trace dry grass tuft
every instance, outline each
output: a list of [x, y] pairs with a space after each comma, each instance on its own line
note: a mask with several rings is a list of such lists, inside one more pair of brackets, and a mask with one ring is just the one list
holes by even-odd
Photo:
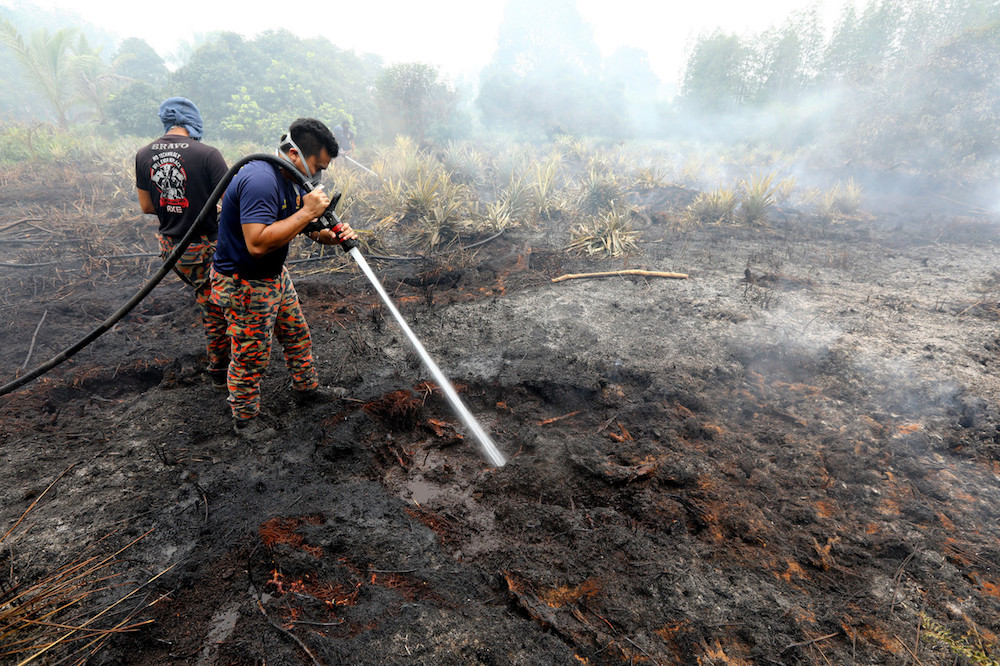
[[[121, 555], [150, 533], [146, 532], [122, 548], [110, 554], [87, 554], [99, 550], [111, 534], [107, 535], [86, 547], [80, 557], [42, 575], [35, 581], [18, 581], [12, 569], [6, 581], [0, 580], [0, 660], [16, 659], [18, 664], [26, 664], [42, 657], [62, 663], [84, 664], [114, 635], [136, 630], [152, 621], [136, 621], [137, 614], [147, 605], [143, 602], [123, 612], [119, 608], [146, 586], [161, 576], [165, 571], [140, 584], [124, 582]], [[8, 545], [12, 535], [46, 494], [73, 467], [69, 467], [49, 485], [0, 539], [0, 546]], [[133, 588], [123, 594], [125, 588]]]
[[777, 173], [766, 174], [757, 171], [741, 181], [739, 185], [740, 195], [740, 204], [736, 215], [742, 223], [750, 225], [765, 222], [768, 211], [776, 204], [775, 192], [776, 188], [774, 183]]
[[738, 204], [737, 193], [733, 188], [725, 187], [720, 185], [713, 190], [700, 193], [692, 203], [686, 208], [681, 218], [685, 221], [704, 225], [711, 224], [731, 224], [734, 220], [735, 211]]
[[618, 206], [587, 223], [578, 225], [571, 230], [571, 239], [567, 250], [591, 256], [602, 255], [609, 257], [620, 257], [638, 249], [637, 241], [641, 234], [633, 229], [631, 221], [633, 210], [626, 206]]

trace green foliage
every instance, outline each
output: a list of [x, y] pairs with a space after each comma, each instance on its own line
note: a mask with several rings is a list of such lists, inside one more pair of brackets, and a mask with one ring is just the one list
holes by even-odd
[[953, 178], [987, 178], [1000, 171], [1000, 63], [1000, 7], [995, 0], [922, 0], [914, 3], [897, 0], [867, 0], [864, 4], [846, 3], [829, 39], [824, 39], [815, 8], [794, 14], [783, 25], [756, 35], [736, 35], [715, 31], [699, 36], [687, 60], [679, 108], [698, 112], [697, 122], [686, 124], [683, 116], [674, 117], [678, 132], [695, 129], [714, 140], [762, 139], [790, 150], [807, 147], [833, 159]]
[[401, 134], [414, 136], [421, 145], [429, 138], [434, 128], [449, 122], [456, 115], [457, 95], [453, 87], [444, 81], [435, 67], [416, 63], [392, 65], [381, 73], [376, 84], [376, 94], [385, 136]]
[[946, 648], [950, 652], [957, 657], [964, 657], [972, 663], [982, 666], [1000, 666], [1000, 661], [989, 655], [996, 651], [999, 646], [986, 644], [973, 628], [966, 634], [962, 636], [957, 636], [941, 624], [934, 621], [926, 613], [921, 613], [921, 639], [929, 643]]
[[[263, 87], [253, 94], [244, 86], [231, 99], [226, 108], [226, 115], [219, 124], [218, 133], [225, 139], [253, 139], [265, 145], [276, 145], [280, 137], [295, 118], [304, 117], [333, 118], [342, 116], [343, 110], [327, 105], [317, 108], [314, 104], [311, 92], [292, 82], [285, 80], [278, 83], [285, 88]], [[268, 109], [280, 109], [277, 113]]]
[[524, 138], [536, 139], [563, 133], [620, 135], [627, 122], [624, 117], [622, 88], [625, 82], [605, 80], [599, 49], [594, 40], [592, 27], [583, 20], [574, 3], [565, 1], [540, 3], [533, 0], [514, 0], [508, 2], [500, 30], [498, 46], [492, 61], [480, 74], [479, 93], [476, 103], [487, 128], [518, 133]]
[[757, 67], [750, 77], [750, 94], [756, 104], [792, 103], [801, 100], [805, 92], [810, 88], [812, 73], [818, 71], [822, 47], [823, 34], [816, 8], [812, 7], [805, 11], [793, 14], [783, 26], [766, 31], [755, 42], [753, 47], [760, 55], [755, 61]]
[[13, 24], [0, 16], [0, 41], [14, 53], [28, 80], [44, 97], [53, 110], [56, 120], [60, 127], [67, 128], [75, 80], [75, 66], [72, 52], [73, 42], [77, 37], [77, 32], [72, 29], [61, 29], [51, 33], [44, 28], [33, 33], [28, 40], [24, 39]]
[[271, 146], [294, 119], [301, 116], [317, 117], [332, 126], [346, 115], [354, 118], [357, 132], [362, 136], [365, 128], [375, 125], [374, 107], [367, 92], [378, 68], [376, 63], [338, 49], [323, 38], [303, 40], [286, 31], [268, 31], [249, 41], [233, 33], [221, 33], [195, 50], [188, 62], [171, 76], [171, 93], [191, 98], [198, 105], [205, 121], [206, 133], [216, 132], [225, 140], [248, 141]]
[[738, 109], [745, 100], [746, 87], [744, 77], [750, 52], [738, 36], [717, 31], [711, 34], [700, 36], [687, 63], [682, 87], [685, 103], [696, 110], [713, 112], [732, 111]]
[[75, 80], [76, 99], [84, 104], [91, 119], [100, 124], [106, 124], [106, 107], [110, 95], [118, 86], [118, 80], [101, 57], [101, 48], [92, 48], [85, 36], [81, 34], [73, 48], [73, 68]]
[[155, 87], [162, 87], [166, 82], [169, 72], [162, 58], [145, 40], [133, 37], [123, 40], [119, 46], [113, 61], [112, 68], [115, 76], [137, 82], [142, 82]]
[[153, 138], [162, 134], [163, 128], [156, 111], [163, 100], [163, 94], [151, 84], [141, 81], [134, 81], [109, 96], [106, 112], [117, 131], [122, 134]]
[[0, 164], [11, 165], [23, 162], [36, 162], [39, 158], [39, 151], [37, 134], [41, 128], [22, 123], [12, 124], [2, 123], [0, 127]]
[[954, 177], [956, 169], [974, 169], [979, 162], [990, 158], [1000, 151], [1000, 80], [996, 75], [1000, 68], [1000, 21], [989, 27], [967, 30], [933, 51], [915, 67], [893, 77], [889, 82], [889, 94], [875, 96], [855, 110], [860, 136], [846, 146], [853, 154], [885, 166], [903, 163], [926, 173]]

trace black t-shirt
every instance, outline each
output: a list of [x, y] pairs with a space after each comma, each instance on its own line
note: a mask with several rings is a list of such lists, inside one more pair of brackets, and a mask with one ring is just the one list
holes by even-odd
[[[228, 169], [224, 159], [217, 149], [186, 136], [168, 134], [140, 149], [136, 155], [136, 188], [149, 192], [160, 224], [159, 232], [164, 235], [178, 238], [184, 235], [195, 221], [207, 202], [213, 190], [224, 177]], [[218, 223], [216, 210], [213, 205], [197, 233], [214, 240], [217, 235]]]

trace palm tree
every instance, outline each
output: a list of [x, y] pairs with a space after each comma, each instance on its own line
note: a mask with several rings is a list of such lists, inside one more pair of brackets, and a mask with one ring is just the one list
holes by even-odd
[[109, 67], [101, 56], [101, 48], [92, 48], [85, 36], [81, 34], [73, 50], [74, 58], [75, 87], [77, 94], [76, 100], [91, 108], [90, 119], [102, 124], [106, 123], [106, 107], [111, 93], [121, 85], [125, 78], [114, 74], [113, 67]]
[[69, 108], [73, 100], [73, 94], [76, 83], [76, 59], [72, 52], [73, 43], [77, 30], [70, 28], [64, 28], [51, 33], [44, 28], [33, 33], [30, 40], [26, 43], [16, 28], [8, 21], [0, 16], [0, 40], [13, 51], [21, 65], [27, 78], [44, 96], [53, 108], [59, 126], [65, 129], [68, 125]]

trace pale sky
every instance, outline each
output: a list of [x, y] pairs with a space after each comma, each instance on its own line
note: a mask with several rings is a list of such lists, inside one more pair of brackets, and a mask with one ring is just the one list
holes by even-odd
[[[335, 0], [294, 3], [245, 3], [240, 10], [235, 3], [187, 0], [156, 4], [122, 0], [38, 0], [20, 0], [21, 4], [73, 11], [120, 37], [142, 37], [164, 57], [175, 51], [179, 43], [192, 40], [196, 32], [229, 30], [250, 38], [267, 29], [285, 28], [302, 37], [323, 36], [339, 48], [381, 55], [386, 63], [419, 62], [438, 66], [446, 76], [473, 75], [492, 59], [506, 0], [363, 0], [351, 3]], [[835, 19], [846, 0], [771, 0], [755, 3], [739, 0], [686, 0], [682, 3], [659, 0], [576, 0], [582, 18], [593, 26], [596, 42], [606, 56], [625, 45], [648, 52], [652, 68], [664, 83], [679, 81], [687, 50], [699, 33], [717, 28], [739, 34], [756, 33], [785, 20], [792, 12], [818, 5], [828, 23]], [[12, 6], [15, 0], [0, 0], [0, 6]], [[251, 4], [263, 9], [250, 9]]]

